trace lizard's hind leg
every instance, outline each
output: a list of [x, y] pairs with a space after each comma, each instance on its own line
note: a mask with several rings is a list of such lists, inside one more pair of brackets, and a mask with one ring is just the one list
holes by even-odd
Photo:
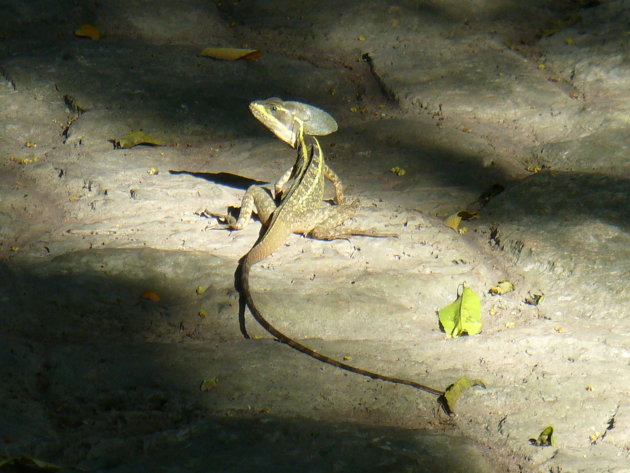
[[343, 223], [347, 220], [353, 217], [359, 205], [358, 201], [347, 204], [336, 206], [325, 206], [317, 210], [322, 213], [322, 218], [317, 225], [308, 232], [309, 237], [321, 240], [348, 239], [353, 236], [359, 236], [379, 238], [398, 237], [399, 235], [395, 233], [385, 233], [372, 230], [368, 230], [344, 227]]
[[321, 240], [348, 239], [352, 234], [339, 228], [343, 223], [354, 215], [358, 206], [356, 202], [355, 203], [335, 206], [325, 205], [313, 211], [317, 216], [312, 219], [318, 223], [307, 232], [309, 237]]

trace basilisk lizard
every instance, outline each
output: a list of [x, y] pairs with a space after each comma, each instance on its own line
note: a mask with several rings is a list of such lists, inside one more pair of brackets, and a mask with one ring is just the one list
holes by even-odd
[[[254, 303], [249, 286], [249, 276], [251, 267], [265, 258], [278, 248], [291, 233], [302, 233], [317, 239], [347, 238], [352, 235], [383, 236], [375, 233], [355, 231], [339, 232], [334, 229], [354, 214], [356, 205], [341, 205], [344, 199], [341, 179], [325, 164], [322, 148], [314, 135], [326, 135], [337, 130], [337, 124], [331, 116], [322, 110], [299, 102], [283, 101], [277, 97], [252, 102], [249, 107], [253, 115], [282, 140], [298, 151], [297, 159], [292, 169], [283, 175], [275, 185], [276, 196], [280, 194], [284, 185], [292, 178], [289, 189], [282, 194], [278, 205], [261, 186], [251, 186], [243, 197], [238, 220], [223, 216], [230, 229], [241, 229], [248, 222], [255, 206], [259, 218], [266, 230], [252, 248], [240, 261], [236, 279], [247, 306], [260, 325], [278, 340], [303, 353], [330, 365], [361, 375], [393, 383], [406, 385], [441, 397], [444, 392], [416, 382], [379, 374], [352, 366], [319, 353], [292, 339], [269, 323]], [[335, 188], [335, 206], [323, 203], [325, 178], [330, 180]]]

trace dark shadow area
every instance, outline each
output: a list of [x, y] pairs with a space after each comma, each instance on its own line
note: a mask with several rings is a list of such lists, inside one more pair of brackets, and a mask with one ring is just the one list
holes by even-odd
[[[5, 381], [0, 388], [0, 452], [16, 457], [25, 456], [101, 472], [172, 471], [186, 464], [186, 471], [342, 471], [485, 472], [490, 470], [478, 451], [461, 437], [422, 430], [372, 426], [351, 420], [358, 418], [344, 394], [353, 380], [337, 376], [336, 391], [312, 418], [304, 417], [304, 404], [281, 409], [286, 400], [309, 393], [306, 402], [315, 406], [322, 404], [321, 383], [329, 374], [304, 369], [296, 376], [287, 376], [302, 359], [280, 351], [283, 361], [269, 362], [263, 341], [245, 341], [237, 334], [237, 323], [220, 320], [222, 314], [212, 313], [194, 329], [186, 314], [195, 311], [186, 301], [195, 297], [182, 293], [181, 279], [163, 270], [168, 266], [188, 273], [208, 257], [183, 259], [179, 253], [137, 249], [92, 251], [68, 255], [33, 270], [0, 264], [0, 374]], [[222, 296], [224, 288], [210, 285], [204, 299]], [[260, 357], [261, 363], [247, 366], [252, 357]], [[160, 300], [145, 294], [149, 286]], [[235, 320], [234, 306], [227, 310]], [[135, 275], [142, 268], [145, 278]], [[321, 420], [325, 417], [349, 421]], [[228, 281], [222, 274], [216, 279]]]
[[626, 231], [630, 230], [630, 224], [627, 217], [630, 213], [630, 179], [610, 176], [595, 173], [541, 172], [523, 180], [490, 203], [487, 208], [487, 217], [493, 221], [511, 223], [521, 222], [529, 227], [543, 229], [549, 226], [579, 225], [588, 220], [596, 221], [615, 226]]
[[226, 172], [213, 173], [205, 172], [199, 172], [181, 171], [170, 170], [169, 173], [175, 175], [189, 175], [193, 177], [205, 180], [212, 183], [237, 189], [245, 190], [252, 185], [258, 185], [269, 184], [269, 183]]
[[[126, 122], [125, 131], [134, 126], [149, 129], [172, 130], [195, 141], [236, 140], [253, 135], [271, 137], [248, 113], [247, 104], [251, 99], [274, 95], [308, 101], [308, 97], [330, 97], [320, 78], [333, 75], [336, 84], [348, 78], [331, 70], [320, 71], [302, 61], [287, 61], [271, 53], [258, 61], [229, 63], [196, 57], [196, 47], [159, 45], [159, 53], [156, 45], [137, 39], [132, 41], [116, 38], [93, 42], [69, 36], [62, 42], [48, 42], [35, 49], [29, 42], [21, 46], [18, 39], [9, 39], [15, 47], [3, 60], [2, 70], [18, 91], [54, 87], [59, 97], [71, 104], [79, 125], [81, 121], [102, 113], [113, 123]], [[440, 148], [422, 142], [406, 143], [404, 136], [395, 143], [390, 141], [383, 147], [375, 135], [368, 135], [369, 149], [400, 153], [403, 162], [406, 155], [414, 157], [416, 166], [435, 175], [446, 184], [467, 187], [480, 192], [491, 184], [513, 185], [500, 169], [484, 166], [479, 156], [459, 155], [446, 147]], [[223, 1], [217, 8], [233, 20], [249, 11], [244, 5], [235, 6]], [[98, 21], [98, 15], [85, 7], [76, 11], [77, 18], [90, 15]], [[222, 181], [221, 173], [217, 173], [216, 183], [233, 186], [230, 180]], [[339, 168], [353, 171], [351, 166], [340, 162]], [[258, 24], [260, 34], [269, 26]], [[337, 107], [344, 106], [339, 99], [333, 99]], [[92, 124], [92, 132], [99, 133], [98, 126]], [[286, 13], [277, 6], [276, 14]], [[277, 72], [297, 68], [290, 73]], [[351, 86], [365, 88], [364, 83]], [[362, 76], [363, 83], [372, 79]], [[164, 47], [171, 52], [164, 55]]]

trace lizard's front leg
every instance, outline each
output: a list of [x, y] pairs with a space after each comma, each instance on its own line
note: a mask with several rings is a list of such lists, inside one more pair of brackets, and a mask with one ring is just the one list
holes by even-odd
[[254, 209], [259, 219], [264, 226], [267, 225], [271, 216], [276, 209], [276, 205], [273, 199], [267, 190], [261, 186], [257, 185], [252, 185], [247, 190], [242, 199], [238, 219], [231, 216], [225, 216], [225, 222], [229, 228], [236, 230], [240, 230], [244, 228], [246, 224], [250, 221]]
[[295, 170], [295, 166], [290, 167], [276, 182], [274, 186], [274, 196], [276, 199], [280, 198], [281, 200], [284, 189], [283, 189], [285, 185], [294, 175]]

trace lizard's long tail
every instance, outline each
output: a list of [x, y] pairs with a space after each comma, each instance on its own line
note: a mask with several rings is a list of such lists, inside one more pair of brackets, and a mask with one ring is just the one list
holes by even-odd
[[240, 281], [242, 293], [245, 297], [247, 305], [257, 322], [268, 332], [279, 341], [286, 344], [299, 351], [320, 361], [344, 370], [371, 378], [397, 384], [406, 385], [437, 396], [443, 396], [444, 392], [422, 384], [409, 380], [383, 375], [352, 366], [319, 353], [292, 339], [277, 329], [269, 323], [256, 306], [251, 295], [249, 287], [249, 275], [252, 264], [247, 255], [240, 261]]

